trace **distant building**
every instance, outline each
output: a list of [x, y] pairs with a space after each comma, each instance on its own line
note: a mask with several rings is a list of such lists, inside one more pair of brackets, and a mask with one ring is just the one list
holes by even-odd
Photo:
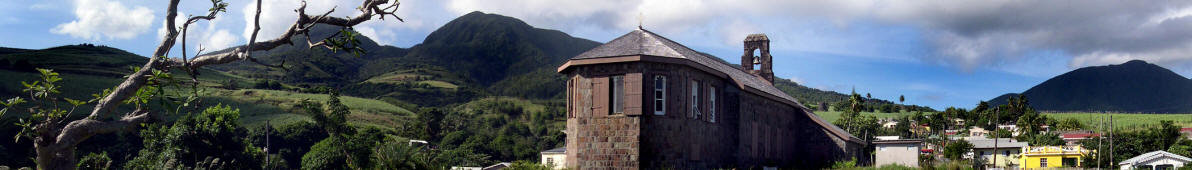
[[1061, 133], [1062, 138], [1068, 146], [1074, 146], [1079, 145], [1078, 142], [1082, 140], [1100, 136], [1100, 134], [1098, 133], [1086, 132], [1071, 132], [1067, 133]]
[[696, 51], [644, 29], [637, 29], [602, 45], [573, 57], [558, 68], [558, 72], [567, 76], [567, 112], [566, 167], [581, 169], [690, 169], [775, 167], [784, 168], [816, 168], [830, 166], [834, 161], [855, 160], [864, 165], [870, 163], [870, 156], [861, 150], [866, 146], [864, 141], [820, 118], [794, 98], [773, 86], [772, 57], [769, 52], [769, 39], [763, 34], [753, 34], [745, 38], [741, 65], [730, 64], [710, 55]]
[[1154, 152], [1145, 153], [1135, 157], [1122, 161], [1119, 165], [1122, 170], [1143, 169], [1168, 170], [1178, 169], [1185, 166], [1190, 163], [1192, 163], [1192, 158], [1190, 158], [1167, 152], [1163, 151], [1152, 151]]
[[980, 159], [984, 161], [987, 168], [991, 168], [995, 167], [1000, 168], [1007, 168], [1014, 169], [1019, 167], [1018, 158], [1022, 148], [1027, 147], [1028, 143], [1015, 140], [1011, 138], [1001, 138], [993, 139], [982, 137], [971, 137], [967, 140], [973, 145], [973, 150], [969, 154], [973, 155], [973, 159]]
[[886, 121], [886, 122], [882, 124], [882, 126], [883, 128], [892, 129], [896, 128], [898, 123], [900, 122], [896, 121]]
[[972, 137], [983, 137], [990, 133], [990, 131], [980, 127], [979, 127], [974, 126], [969, 128], [969, 136]]
[[1192, 139], [1192, 128], [1181, 128], [1180, 131], [1183, 134], [1189, 139]]
[[1019, 162], [1022, 168], [1046, 168], [1069, 167], [1080, 167], [1082, 163], [1082, 157], [1092, 152], [1079, 146], [1030, 146], [1022, 148], [1022, 153], [1020, 157]]
[[565, 146], [560, 148], [557, 148], [541, 152], [540, 164], [544, 165], [553, 169], [564, 169], [566, 168], [565, 164], [566, 160], [566, 150]]
[[918, 158], [922, 141], [917, 139], [896, 139], [878, 140], [874, 141], [875, 149], [875, 162], [874, 167], [879, 167], [884, 165], [895, 164], [911, 167], [918, 167]]

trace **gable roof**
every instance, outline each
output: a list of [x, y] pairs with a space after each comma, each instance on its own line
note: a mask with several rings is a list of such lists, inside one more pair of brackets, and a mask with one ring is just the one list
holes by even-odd
[[1192, 158], [1190, 158], [1171, 153], [1163, 151], [1154, 151], [1152, 152], [1144, 153], [1134, 157], [1121, 162], [1119, 165], [1132, 165], [1151, 160], [1158, 158], [1167, 157], [1178, 160], [1184, 161], [1186, 163], [1192, 162]]
[[[707, 54], [698, 52], [678, 43], [644, 29], [640, 28], [626, 34], [574, 57], [559, 67], [558, 72], [564, 72], [572, 65], [582, 65], [571, 61], [633, 56], [639, 56], [658, 57], [672, 59], [680, 59], [690, 61], [703, 67], [707, 67], [710, 71], [722, 74], [743, 90], [760, 96], [767, 97], [801, 110], [814, 121], [845, 140], [859, 142], [859, 139], [840, 128], [824, 120], [803, 105], [794, 98], [776, 88], [769, 82], [762, 78], [746, 72], [741, 69]], [[759, 34], [750, 36], [757, 39]]]

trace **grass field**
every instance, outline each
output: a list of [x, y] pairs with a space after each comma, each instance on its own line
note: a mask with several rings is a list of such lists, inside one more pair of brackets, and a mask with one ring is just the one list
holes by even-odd
[[[280, 125], [293, 122], [310, 120], [301, 109], [295, 107], [304, 99], [310, 99], [323, 104], [329, 96], [325, 94], [312, 94], [283, 91], [251, 89], [233, 90], [212, 89], [206, 96], [205, 103], [221, 103], [241, 109], [241, 124], [247, 127], [255, 127], [263, 125], [265, 120], [271, 120], [272, 125]], [[346, 96], [340, 96], [341, 101], [350, 108], [352, 113], [349, 117], [351, 124], [381, 127], [390, 129], [414, 118], [415, 114], [407, 109], [378, 100], [368, 99]]]
[[[862, 111], [862, 115], [869, 115], [874, 116], [880, 119], [891, 118], [895, 118], [903, 116], [910, 115], [910, 112], [890, 113], [863, 112]], [[842, 112], [836, 111], [819, 111], [814, 113], [829, 122], [832, 122], [840, 118]]]
[[[1130, 128], [1145, 125], [1157, 125], [1162, 120], [1170, 120], [1175, 122], [1178, 126], [1187, 127], [1192, 127], [1192, 114], [1136, 114], [1114, 113], [1110, 113], [1117, 128]], [[1098, 124], [1101, 117], [1108, 115], [1101, 113], [1046, 113], [1043, 115], [1059, 120], [1070, 118], [1075, 118], [1080, 121], [1089, 128]]]
[[540, 104], [537, 104], [528, 100], [510, 97], [487, 97], [485, 98], [477, 99], [461, 105], [456, 107], [457, 110], [467, 113], [473, 111], [470, 109], [477, 108], [481, 108], [480, 104], [489, 104], [507, 102], [517, 107], [522, 108], [524, 112], [528, 113], [545, 111], [546, 107]]
[[388, 83], [392, 84], [405, 83], [416, 83], [428, 85], [432, 87], [448, 89], [457, 89], [458, 85], [449, 81], [455, 81], [451, 75], [445, 75], [450, 73], [443, 73], [445, 72], [422, 69], [415, 69], [411, 70], [396, 71], [376, 76], [365, 81], [371, 83]]
[[[1171, 120], [1177, 125], [1183, 127], [1192, 127], [1192, 114], [1138, 114], [1116, 113], [1112, 113], [1116, 128], [1136, 128], [1151, 125], [1157, 125], [1162, 120]], [[1044, 113], [1044, 115], [1057, 120], [1062, 120], [1070, 118], [1074, 118], [1078, 120], [1088, 128], [1092, 128], [1099, 123], [1099, 117], [1108, 115], [1100, 113]], [[908, 112], [896, 113], [884, 113], [864, 112], [861, 114], [875, 116], [880, 119], [887, 118], [894, 118], [912, 114]], [[840, 117], [841, 112], [833, 111], [822, 112], [822, 111], [815, 114], [830, 122], [834, 121]], [[1105, 123], [1109, 123], [1107, 119]]]

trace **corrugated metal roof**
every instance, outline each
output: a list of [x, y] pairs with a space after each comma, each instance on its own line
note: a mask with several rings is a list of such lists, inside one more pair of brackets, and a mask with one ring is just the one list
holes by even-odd
[[1192, 158], [1190, 158], [1171, 153], [1163, 151], [1155, 151], [1151, 152], [1148, 152], [1121, 162], [1119, 165], [1131, 165], [1136, 164], [1139, 162], [1147, 161], [1149, 160], [1166, 156], [1166, 157], [1170, 157], [1174, 159], [1185, 161], [1184, 163], [1192, 162]]
[[[793, 104], [795, 108], [803, 110], [809, 117], [813, 117], [816, 122], [837, 133], [847, 134], [852, 138], [856, 138], [842, 129], [833, 125], [814, 114], [811, 110], [803, 106], [799, 101], [778, 89], [769, 82], [762, 78], [746, 72], [739, 68], [716, 58], [694, 50], [649, 31], [640, 28], [576, 56], [570, 60], [576, 60], [628, 56], [651, 56], [686, 59], [725, 74], [733, 81], [749, 88], [755, 89], [764, 93], [759, 95], [768, 95], [786, 100]], [[765, 38], [764, 35], [751, 35], [754, 39]]]
[[565, 147], [560, 147], [558, 148], [551, 149], [549, 150], [543, 151], [540, 153], [565, 153], [566, 149]]
[[[997, 148], [1019, 148], [1028, 146], [1028, 142], [1022, 142], [1014, 140], [1011, 138], [999, 138], [995, 141], [997, 141]], [[995, 143], [994, 139], [984, 138], [986, 139], [973, 139], [969, 141], [973, 146], [973, 148], [994, 148]]]

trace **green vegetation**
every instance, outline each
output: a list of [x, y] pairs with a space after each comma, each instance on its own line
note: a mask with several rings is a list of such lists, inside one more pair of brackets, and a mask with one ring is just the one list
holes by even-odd
[[[1098, 152], [1098, 154], [1089, 154], [1082, 159], [1087, 160], [1094, 160], [1082, 164], [1085, 168], [1094, 167], [1097, 165], [1108, 166], [1112, 169], [1118, 164], [1110, 160], [1125, 160], [1152, 151], [1167, 151], [1185, 156], [1192, 156], [1192, 153], [1188, 152], [1188, 148], [1192, 148], [1192, 141], [1184, 137], [1179, 131], [1179, 127], [1174, 125], [1173, 121], [1160, 121], [1157, 125], [1153, 124], [1137, 128], [1116, 128], [1112, 133], [1112, 138], [1106, 134], [1105, 138], [1097, 137], [1080, 141], [1080, 145], [1086, 148], [1104, 150], [1111, 150], [1113, 154], [1111, 159], [1109, 159], [1111, 152]], [[1098, 160], [1102, 161], [1100, 163], [1094, 162]], [[1098, 157], [1102, 157], [1102, 159], [1095, 159]]]
[[239, 110], [224, 106], [218, 105], [207, 109], [197, 115], [184, 117], [176, 122], [172, 126], [152, 127], [142, 130], [141, 135], [143, 139], [144, 147], [137, 156], [124, 165], [124, 169], [176, 169], [209, 168], [214, 169], [240, 167], [255, 169], [261, 168], [265, 153], [240, 136], [246, 136], [246, 130], [238, 124]]
[[[867, 116], [872, 116], [878, 119], [890, 119], [908, 116], [914, 114], [909, 112], [888, 113], [870, 112], [861, 112], [860, 115]], [[832, 122], [840, 118], [842, 112], [838, 111], [818, 111], [814, 113], [821, 118], [827, 121]]]

